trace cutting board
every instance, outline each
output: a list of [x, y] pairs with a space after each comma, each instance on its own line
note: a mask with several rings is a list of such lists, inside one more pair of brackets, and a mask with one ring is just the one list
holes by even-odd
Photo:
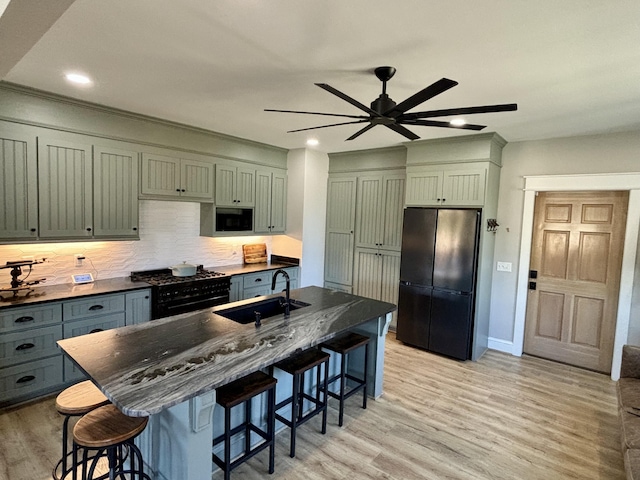
[[259, 244], [251, 244], [243, 245], [243, 251], [244, 263], [248, 264], [259, 263], [267, 263], [267, 251], [265, 242]]

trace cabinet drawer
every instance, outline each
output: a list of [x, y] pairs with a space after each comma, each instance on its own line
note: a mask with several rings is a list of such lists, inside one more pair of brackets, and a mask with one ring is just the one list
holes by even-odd
[[20, 330], [28, 328], [37, 327], [55, 324], [61, 322], [62, 318], [62, 305], [59, 303], [31, 307], [13, 308], [0, 311], [0, 333]]
[[125, 313], [123, 312], [101, 317], [75, 321], [71, 322], [64, 322], [63, 327], [63, 337], [68, 338], [111, 329], [125, 326]]
[[71, 320], [84, 318], [101, 315], [114, 312], [123, 312], [125, 309], [125, 294], [119, 294], [117, 295], [101, 295], [90, 297], [80, 300], [63, 303], [63, 317], [65, 322]]
[[270, 284], [265, 284], [250, 288], [245, 288], [243, 291], [243, 299], [248, 299], [271, 294]]
[[56, 325], [48, 327], [33, 329], [16, 333], [2, 335], [0, 338], [0, 367], [4, 367], [49, 356], [57, 355], [61, 352], [57, 346], [56, 342], [62, 338], [62, 325]]
[[56, 356], [42, 360], [34, 361], [11, 367], [0, 369], [0, 406], [2, 406], [2, 402], [19, 397], [28, 397], [39, 391], [52, 388], [62, 383], [63, 379], [62, 370], [62, 356]]
[[265, 272], [260, 272], [248, 274], [243, 275], [243, 288], [245, 289], [259, 286], [264, 285], [270, 288], [272, 274], [269, 270]]

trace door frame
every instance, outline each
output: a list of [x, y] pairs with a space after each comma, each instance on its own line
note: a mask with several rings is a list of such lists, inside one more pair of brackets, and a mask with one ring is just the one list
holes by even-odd
[[528, 293], [528, 276], [531, 254], [535, 200], [537, 191], [581, 191], [614, 190], [629, 191], [629, 200], [625, 233], [620, 286], [612, 362], [611, 377], [614, 381], [619, 379], [623, 344], [627, 343], [632, 301], [634, 275], [638, 246], [638, 239], [640, 224], [640, 173], [610, 173], [608, 174], [586, 174], [562, 175], [525, 176], [523, 216], [517, 284], [512, 354], [518, 356], [523, 355], [525, 321]]

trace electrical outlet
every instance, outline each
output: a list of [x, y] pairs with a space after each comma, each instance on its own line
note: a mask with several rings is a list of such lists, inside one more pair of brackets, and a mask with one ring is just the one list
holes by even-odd
[[76, 267], [80, 267], [83, 265], [83, 261], [85, 258], [85, 256], [81, 254], [76, 254], [74, 255], [75, 259], [75, 265]]
[[497, 271], [507, 272], [511, 272], [512, 270], [512, 263], [510, 262], [502, 262], [498, 261], [497, 264]]

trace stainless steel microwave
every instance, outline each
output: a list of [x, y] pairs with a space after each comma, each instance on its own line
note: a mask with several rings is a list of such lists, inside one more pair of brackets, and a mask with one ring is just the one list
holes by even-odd
[[253, 230], [253, 209], [249, 208], [225, 208], [217, 207], [215, 215], [215, 232], [244, 232]]

